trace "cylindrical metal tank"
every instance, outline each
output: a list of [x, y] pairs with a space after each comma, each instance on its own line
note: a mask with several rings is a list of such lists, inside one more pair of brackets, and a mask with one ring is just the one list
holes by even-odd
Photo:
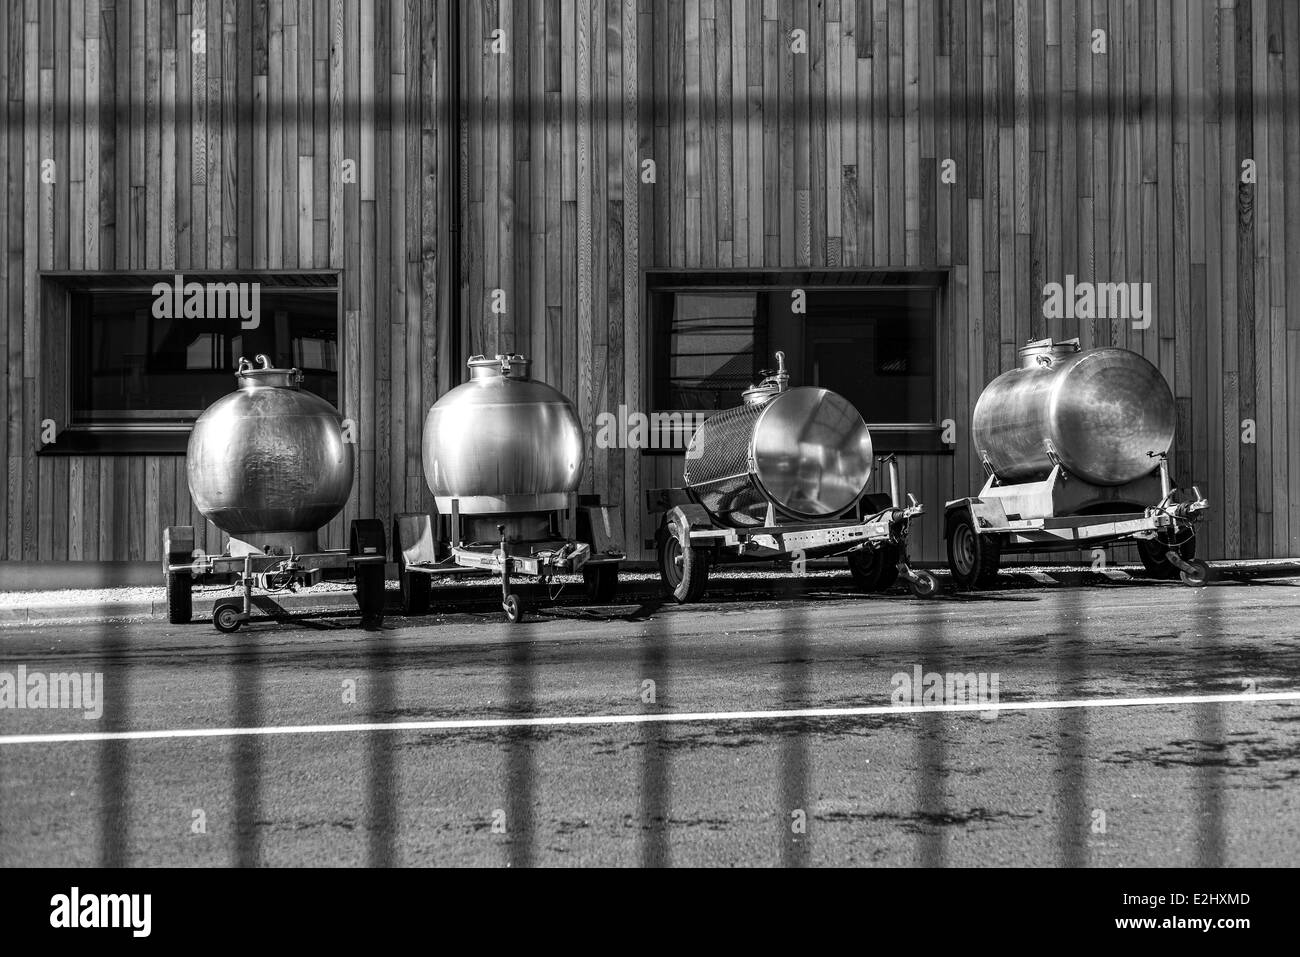
[[196, 421], [188, 443], [188, 478], [192, 502], [205, 517], [232, 536], [232, 555], [269, 545], [278, 550], [292, 546], [297, 553], [317, 550], [316, 532], [341, 511], [350, 494], [353, 477], [353, 447], [344, 441], [341, 418], [337, 410], [325, 400], [300, 388], [302, 374], [296, 369], [271, 369], [268, 357], [259, 354], [260, 369], [241, 356], [236, 374], [238, 389], [214, 402]]
[[865, 492], [872, 469], [872, 445], [869, 430], [855, 407], [840, 395], [822, 388], [804, 387], [789, 388], [782, 355], [778, 352], [779, 372], [744, 393], [744, 405], [712, 415], [695, 433], [688, 448], [684, 480], [693, 497], [722, 523], [738, 526], [762, 525], [766, 521], [769, 502], [784, 517], [804, 520], [831, 519], [849, 510]]
[[568, 508], [570, 494], [578, 489], [584, 461], [584, 435], [572, 403], [555, 388], [529, 377], [529, 360], [520, 355], [474, 356], [468, 362], [472, 378], [435, 401], [426, 418], [423, 435], [423, 462], [426, 479], [440, 513], [449, 513], [454, 498], [461, 514], [525, 513]]
[[1109, 346], [1080, 352], [1077, 339], [1058, 343], [1047, 339], [1032, 342], [1020, 350], [1021, 366], [996, 377], [982, 392], [973, 414], [972, 432], [975, 451], [987, 462], [999, 480], [1008, 483], [1042, 480], [1051, 472], [1053, 455], [1071, 475], [1098, 486], [1122, 485], [1151, 472], [1158, 463], [1149, 453], [1167, 453], [1173, 440], [1176, 417], [1174, 399], [1161, 373], [1140, 354]]

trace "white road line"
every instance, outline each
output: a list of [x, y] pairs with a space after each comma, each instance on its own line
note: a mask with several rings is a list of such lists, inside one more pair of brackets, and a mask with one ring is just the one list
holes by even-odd
[[239, 728], [201, 728], [105, 732], [0, 735], [0, 745], [113, 741], [389, 731], [446, 731], [540, 727], [649, 724], [660, 723], [756, 721], [802, 718], [868, 717], [928, 713], [943, 713], [1057, 710], [1075, 708], [1100, 708], [1300, 701], [1300, 691], [1266, 693], [1033, 701], [939, 705], [880, 706], [720, 712], [682, 712], [655, 714], [590, 715], [525, 718], [456, 719], [403, 722], [279, 726]]

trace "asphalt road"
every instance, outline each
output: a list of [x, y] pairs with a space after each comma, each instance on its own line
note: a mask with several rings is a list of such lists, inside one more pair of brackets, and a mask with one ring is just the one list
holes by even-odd
[[[91, 721], [75, 710], [0, 710], [0, 734], [272, 727], [489, 718], [702, 714], [692, 721], [429, 730], [321, 730], [315, 733], [0, 744], [0, 865], [358, 865], [798, 865], [1292, 865], [1300, 852], [1300, 701], [1103, 705], [1116, 699], [1300, 692], [1300, 580], [1272, 580], [1189, 589], [1173, 583], [1010, 590], [924, 601], [906, 595], [862, 596], [832, 584], [791, 580], [789, 600], [732, 599], [686, 608], [648, 604], [557, 611], [550, 617], [510, 627], [487, 609], [410, 620], [390, 618], [382, 633], [360, 631], [349, 617], [256, 626], [226, 637], [206, 623], [48, 626], [0, 630], [0, 671], [103, 673], [104, 716]], [[726, 712], [890, 706], [913, 667], [930, 672], [996, 676], [1000, 710], [736, 719]], [[1010, 704], [1087, 701], [1070, 708], [1018, 710]]]

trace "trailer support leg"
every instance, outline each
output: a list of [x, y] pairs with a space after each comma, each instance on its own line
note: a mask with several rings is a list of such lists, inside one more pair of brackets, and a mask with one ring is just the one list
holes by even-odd
[[245, 566], [242, 578], [242, 583], [244, 592], [243, 609], [243, 620], [246, 621], [250, 620], [252, 616], [253, 598], [252, 594], [253, 578], [251, 568], [251, 556], [245, 556]]
[[512, 561], [507, 550], [507, 538], [505, 532], [506, 525], [500, 524], [498, 529], [500, 536], [500, 552], [502, 576], [502, 608], [509, 622], [514, 623], [522, 621], [524, 617], [524, 609], [522, 598], [517, 594], [511, 591], [511, 581], [510, 577]]
[[898, 566], [899, 573], [905, 580], [910, 591], [917, 597], [931, 597], [938, 593], [938, 583], [934, 576], [928, 572], [915, 569], [911, 566], [905, 537], [900, 544]]

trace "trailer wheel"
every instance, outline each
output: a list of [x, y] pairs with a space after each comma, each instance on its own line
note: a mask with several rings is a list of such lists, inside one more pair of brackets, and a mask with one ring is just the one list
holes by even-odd
[[213, 618], [213, 624], [220, 631], [228, 634], [238, 631], [242, 623], [242, 601], [235, 599], [229, 599], [219, 603], [214, 607]]
[[[1136, 540], [1139, 555], [1148, 577], [1160, 580], [1172, 580], [1180, 577], [1180, 570], [1166, 556], [1172, 546], [1161, 538]], [[1177, 545], [1178, 554], [1186, 561], [1191, 562], [1195, 555], [1196, 541], [1194, 536]]]
[[424, 615], [428, 613], [431, 605], [431, 576], [416, 572], [410, 572], [403, 561], [399, 561], [399, 576], [402, 612], [407, 615]]
[[898, 545], [886, 542], [877, 548], [867, 547], [848, 554], [848, 565], [855, 584], [864, 591], [883, 591], [891, 587], [896, 583], [899, 574], [897, 566], [900, 556]]
[[[385, 601], [385, 567], [383, 561], [372, 563], [354, 564], [355, 594], [363, 626], [377, 626], [382, 624]], [[374, 519], [356, 519], [351, 522], [349, 554], [354, 558], [378, 556], [382, 559], [386, 554], [386, 539], [382, 522]]]
[[969, 511], [964, 509], [950, 514], [947, 526], [947, 543], [948, 563], [955, 584], [962, 588], [987, 587], [994, 579], [1000, 567], [1000, 542], [996, 534], [978, 534], [974, 519]]
[[914, 577], [908, 580], [908, 586], [915, 597], [926, 598], [933, 597], [938, 591], [937, 579], [927, 571], [914, 571]]
[[1210, 566], [1201, 559], [1188, 559], [1193, 571], [1180, 571], [1180, 578], [1184, 584], [1195, 587], [1201, 587], [1208, 583], [1210, 576]]
[[669, 523], [661, 529], [658, 546], [658, 557], [661, 576], [675, 601], [680, 604], [693, 603], [701, 599], [706, 589], [709, 570], [709, 555], [706, 549], [694, 547], [682, 547], [675, 523]]
[[385, 586], [384, 565], [377, 563], [355, 566], [355, 594], [363, 625], [368, 626], [382, 625], [386, 593]]
[[515, 624], [522, 622], [525, 616], [525, 611], [524, 606], [519, 596], [515, 593], [510, 593], [503, 604], [503, 608], [508, 622]]
[[167, 595], [168, 619], [171, 624], [189, 624], [192, 620], [193, 615], [192, 606], [192, 577], [189, 573], [181, 572], [169, 572], [167, 576]]
[[603, 563], [593, 566], [583, 566], [583, 575], [586, 597], [589, 602], [596, 604], [606, 604], [612, 601], [617, 591], [619, 569], [617, 565]]

